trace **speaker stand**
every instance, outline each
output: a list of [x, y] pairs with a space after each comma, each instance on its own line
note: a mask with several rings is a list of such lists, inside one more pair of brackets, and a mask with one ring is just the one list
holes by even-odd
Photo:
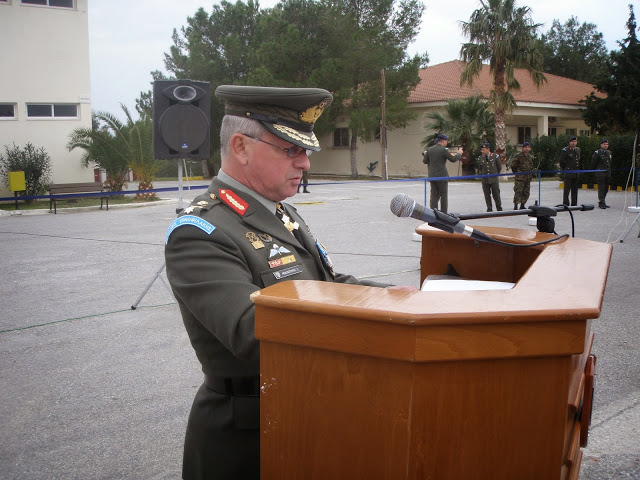
[[[166, 265], [164, 261], [161, 267], [156, 272], [152, 279], [148, 283], [142, 292], [136, 300], [131, 306], [131, 310], [135, 310], [140, 302], [154, 283], [159, 278], [173, 297], [173, 293], [161, 275], [162, 272], [165, 268]], [[176, 210], [176, 214], [182, 213], [183, 209], [183, 165], [184, 159], [178, 159], [178, 182], [179, 200], [178, 207]]]
[[178, 207], [176, 210], [176, 214], [180, 214], [183, 210], [183, 165], [184, 159], [178, 159], [178, 184], [179, 200]]

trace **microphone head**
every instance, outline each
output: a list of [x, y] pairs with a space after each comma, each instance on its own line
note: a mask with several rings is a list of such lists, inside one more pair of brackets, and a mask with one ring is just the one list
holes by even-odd
[[415, 206], [416, 202], [412, 198], [405, 194], [396, 194], [392, 199], [390, 205], [390, 209], [393, 214], [399, 217], [407, 217], [411, 216]]

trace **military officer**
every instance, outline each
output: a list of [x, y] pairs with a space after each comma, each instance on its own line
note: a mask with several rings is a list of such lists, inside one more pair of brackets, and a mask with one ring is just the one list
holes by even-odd
[[300, 184], [298, 186], [297, 193], [300, 193], [300, 187], [303, 187], [303, 193], [311, 193], [308, 189], [308, 172], [309, 171], [305, 170], [302, 172], [302, 176]]
[[428, 165], [428, 178], [437, 178], [437, 180], [431, 180], [430, 183], [431, 190], [430, 195], [430, 209], [438, 209], [438, 202], [440, 202], [440, 211], [447, 213], [448, 209], [448, 172], [446, 166], [446, 162], [455, 162], [460, 159], [462, 151], [459, 148], [457, 153], [451, 153], [447, 147], [448, 137], [443, 134], [438, 134], [434, 145], [430, 146], [427, 150], [423, 152], [423, 163]]
[[592, 170], [601, 170], [596, 172], [596, 176], [598, 187], [598, 194], [599, 208], [603, 209], [610, 208], [605, 201], [606, 196], [608, 192], [611, 173], [611, 162], [612, 158], [611, 153], [608, 149], [609, 144], [607, 139], [602, 139], [600, 143], [600, 149], [595, 151], [592, 156]]
[[522, 144], [522, 151], [517, 154], [513, 159], [511, 165], [512, 172], [515, 174], [520, 173], [519, 175], [515, 175], [514, 182], [514, 210], [517, 210], [519, 204], [521, 209], [526, 209], [526, 204], [530, 195], [530, 184], [532, 176], [533, 164], [533, 156], [530, 154], [531, 148], [529, 141]]
[[502, 164], [499, 155], [490, 152], [490, 143], [484, 143], [481, 148], [481, 154], [477, 159], [476, 163], [478, 169], [479, 175], [493, 175], [482, 178], [482, 186], [488, 213], [494, 210], [493, 209], [491, 197], [493, 196], [497, 211], [502, 211], [498, 173], [500, 173]]
[[577, 139], [574, 135], [569, 138], [569, 145], [565, 147], [561, 150], [559, 162], [561, 170], [569, 172], [563, 174], [564, 187], [563, 192], [563, 204], [566, 205], [576, 206], [578, 194], [578, 171], [580, 168], [580, 158], [581, 152], [577, 145]]
[[[216, 96], [225, 102], [225, 114], [221, 128], [221, 169], [205, 193], [196, 198], [170, 226], [167, 232], [165, 252], [167, 275], [182, 314], [184, 324], [204, 374], [204, 382], [195, 396], [188, 422], [184, 448], [183, 479], [258, 479], [260, 470], [259, 441], [259, 343], [254, 336], [254, 306], [249, 296], [260, 289], [285, 280], [300, 279], [377, 286], [382, 285], [335, 272], [325, 248], [315, 239], [295, 208], [282, 202], [295, 194], [304, 170], [310, 169], [309, 154], [321, 149], [313, 130], [315, 122], [332, 100], [331, 93], [321, 89], [296, 89], [223, 85], [216, 89]], [[416, 287], [394, 287], [414, 291]]]

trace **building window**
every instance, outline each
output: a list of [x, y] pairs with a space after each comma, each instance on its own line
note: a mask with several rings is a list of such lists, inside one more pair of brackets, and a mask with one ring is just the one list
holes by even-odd
[[531, 139], [531, 127], [518, 127], [518, 144], [521, 144], [520, 145], [526, 141], [530, 141]]
[[590, 130], [579, 130], [579, 135], [581, 136], [590, 137]]
[[349, 128], [336, 128], [334, 131], [334, 147], [349, 147]]
[[60, 118], [78, 118], [77, 105], [73, 104], [27, 104], [27, 117], [32, 118], [45, 118], [49, 117]]
[[4, 104], [0, 104], [0, 119], [15, 119], [15, 104], [6, 104], [2, 103]]
[[575, 128], [569, 129], [568, 127], [565, 131], [565, 134], [571, 136], [576, 136], [576, 130]]
[[557, 135], [557, 128], [555, 127], [549, 127], [548, 130], [548, 136], [552, 137], [556, 137]]
[[22, 4], [38, 5], [54, 7], [74, 8], [74, 0], [22, 0]]

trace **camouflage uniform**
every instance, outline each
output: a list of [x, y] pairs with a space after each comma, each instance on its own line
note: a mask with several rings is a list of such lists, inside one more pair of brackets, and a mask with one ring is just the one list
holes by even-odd
[[[515, 175], [514, 190], [514, 209], [517, 209], [519, 204], [523, 209], [530, 196], [530, 185], [532, 174], [527, 174]], [[533, 169], [533, 155], [522, 152], [519, 152], [512, 161], [511, 168], [513, 173], [526, 172], [531, 172]]]

